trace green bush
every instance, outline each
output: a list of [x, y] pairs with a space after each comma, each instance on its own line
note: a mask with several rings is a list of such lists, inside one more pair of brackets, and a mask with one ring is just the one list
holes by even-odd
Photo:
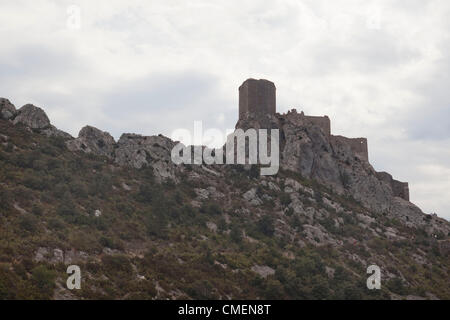
[[187, 293], [194, 299], [201, 300], [209, 300], [217, 298], [214, 294], [213, 291], [213, 287], [209, 281], [207, 280], [196, 280], [195, 282], [186, 289]]
[[56, 274], [54, 271], [50, 270], [44, 265], [39, 265], [32, 270], [32, 280], [37, 287], [39, 289], [43, 299], [47, 299], [51, 297], [53, 293], [53, 290], [55, 286], [55, 282]]
[[28, 232], [33, 233], [37, 231], [38, 223], [38, 219], [34, 216], [27, 214], [23, 214], [19, 219], [19, 225], [21, 229]]
[[237, 243], [241, 243], [243, 238], [242, 236], [242, 232], [240, 228], [236, 225], [231, 228], [230, 236], [231, 240]]
[[275, 231], [274, 222], [274, 218], [268, 215], [266, 215], [262, 217], [257, 223], [258, 230], [265, 235], [270, 237], [273, 236], [273, 235]]
[[220, 205], [215, 202], [207, 202], [202, 205], [200, 209], [200, 212], [205, 213], [211, 215], [218, 215], [222, 213], [222, 209], [221, 209]]

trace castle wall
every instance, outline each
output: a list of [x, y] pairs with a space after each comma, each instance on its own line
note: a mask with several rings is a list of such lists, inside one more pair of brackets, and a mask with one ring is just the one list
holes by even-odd
[[263, 79], [259, 80], [253, 79], [247, 79], [239, 88], [239, 118], [244, 119], [249, 114], [254, 115], [257, 117], [265, 116], [268, 114], [276, 114], [276, 88], [273, 82]]
[[378, 179], [387, 183], [390, 185], [392, 190], [395, 197], [399, 197], [405, 200], [409, 201], [410, 198], [409, 193], [409, 184], [406, 182], [401, 182], [394, 179], [393, 178], [389, 173], [383, 172], [377, 172], [377, 175]]
[[368, 154], [368, 142], [366, 138], [349, 138], [341, 136], [333, 136], [333, 138], [341, 142], [342, 143], [349, 145], [352, 151], [357, 154], [364, 159], [364, 160], [369, 161]]
[[396, 180], [393, 180], [392, 187], [394, 194], [394, 196], [396, 196], [404, 199], [405, 200], [409, 201], [409, 184], [405, 182], [401, 182]]
[[328, 116], [322, 116], [324, 117], [318, 116], [305, 116], [305, 119], [311, 123], [320, 127], [328, 137], [329, 136], [331, 135], [331, 124], [330, 120]]

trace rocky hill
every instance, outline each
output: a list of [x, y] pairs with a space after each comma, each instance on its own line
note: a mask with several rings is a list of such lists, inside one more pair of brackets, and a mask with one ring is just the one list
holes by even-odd
[[[0, 99], [0, 298], [109, 299], [263, 299], [450, 299], [450, 222], [433, 215], [427, 215], [409, 201], [407, 184], [394, 180], [390, 174], [375, 171], [368, 161], [366, 141], [333, 136], [328, 129], [326, 119], [306, 116], [294, 110], [286, 114], [267, 114], [241, 113], [237, 128], [276, 128], [280, 130], [281, 169], [276, 176], [259, 176], [258, 165], [174, 165], [169, 156], [175, 142], [161, 135], [148, 137], [135, 134], [123, 134], [117, 142], [111, 135], [91, 126], [84, 127], [76, 138], [55, 128], [43, 110], [30, 104], [18, 109], [7, 99]], [[69, 264], [78, 264], [82, 271], [82, 290], [65, 289], [66, 269]], [[367, 290], [367, 266], [375, 264], [382, 269], [382, 290]]]

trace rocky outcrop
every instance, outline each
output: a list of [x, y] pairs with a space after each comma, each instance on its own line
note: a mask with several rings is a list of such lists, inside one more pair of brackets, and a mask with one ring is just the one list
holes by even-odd
[[176, 144], [170, 139], [162, 135], [154, 136], [145, 136], [134, 134], [123, 134], [120, 138], [117, 144], [117, 148], [115, 151], [115, 162], [120, 165], [127, 165], [139, 169], [143, 167], [152, 167], [156, 178], [161, 179], [165, 179], [169, 178], [177, 181], [176, 173], [177, 167], [171, 160], [171, 151]]
[[275, 270], [268, 266], [266, 266], [256, 265], [252, 267], [251, 270], [256, 273], [263, 278], [266, 278], [270, 276], [275, 274]]
[[[30, 129], [34, 130], [43, 134], [49, 137], [52, 136], [61, 137], [65, 139], [72, 139], [72, 136], [65, 132], [58, 129], [51, 124], [49, 119], [44, 110], [31, 104], [27, 104], [18, 110], [10, 119], [13, 119], [13, 124], [16, 125], [20, 124]], [[9, 110], [4, 112], [9, 115], [13, 111], [12, 105], [1, 110]]]
[[80, 151], [88, 153], [92, 153], [101, 156], [105, 156], [111, 158], [114, 156], [114, 151], [116, 143], [113, 137], [107, 132], [102, 131], [94, 127], [90, 126], [86, 126], [81, 129], [77, 138], [66, 142], [68, 149], [72, 151]]
[[12, 118], [16, 115], [17, 112], [15, 107], [9, 100], [4, 98], [0, 98], [0, 119], [7, 120], [8, 120]]
[[308, 117], [293, 110], [285, 114], [247, 116], [239, 120], [236, 127], [244, 130], [264, 128], [280, 130], [280, 165], [282, 169], [300, 173], [304, 177], [315, 180], [329, 187], [336, 193], [351, 196], [369, 209], [379, 213], [390, 213], [411, 224], [422, 225], [424, 214], [416, 207], [409, 202], [409, 195], [408, 184], [394, 180], [390, 174], [376, 172], [368, 161], [367, 150], [367, 140], [363, 138], [352, 139], [331, 135], [329, 131], [329, 119], [325, 117]]
[[249, 202], [250, 205], [255, 206], [261, 205], [263, 203], [261, 199], [258, 197], [256, 188], [253, 188], [244, 193], [242, 198]]
[[42, 109], [31, 104], [27, 104], [18, 110], [17, 115], [12, 123], [16, 124], [22, 124], [32, 129], [45, 129], [50, 128], [51, 124], [49, 119], [46, 114]]

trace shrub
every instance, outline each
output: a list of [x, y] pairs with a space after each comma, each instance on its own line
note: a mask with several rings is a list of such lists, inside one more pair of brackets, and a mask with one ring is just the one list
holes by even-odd
[[79, 198], [87, 198], [88, 196], [88, 191], [86, 186], [82, 183], [78, 181], [77, 181], [70, 183], [70, 190], [73, 195]]
[[43, 212], [43, 208], [38, 204], [34, 203], [36, 204], [33, 204], [32, 209], [32, 213], [37, 216], [41, 216]]
[[283, 299], [284, 291], [283, 292], [283, 287], [279, 281], [277, 280], [273, 279], [269, 280], [265, 290], [265, 297], [266, 299], [275, 300]]
[[285, 194], [284, 192], [280, 194], [280, 203], [284, 206], [288, 206], [291, 202], [292, 201], [290, 195], [286, 193]]
[[194, 299], [201, 300], [213, 299], [216, 297], [213, 293], [213, 287], [209, 281], [207, 280], [197, 280], [190, 286], [186, 289], [187, 293]]
[[0, 209], [9, 209], [11, 206], [10, 200], [11, 198], [11, 194], [8, 190], [4, 189], [0, 189]]
[[257, 223], [258, 230], [262, 233], [267, 236], [273, 236], [273, 235], [275, 231], [274, 222], [274, 218], [268, 215], [266, 215], [262, 217]]
[[55, 281], [56, 275], [54, 271], [47, 269], [47, 267], [43, 265], [39, 265], [32, 270], [32, 279], [34, 283], [38, 288], [42, 294], [42, 298], [49, 298], [52, 296], [53, 290], [55, 286]]
[[25, 214], [20, 217], [19, 222], [20, 228], [31, 233], [33, 233], [37, 231], [37, 229], [38, 221], [36, 217], [28, 214]]
[[387, 288], [394, 293], [401, 295], [407, 295], [408, 293], [408, 291], [403, 282], [402, 279], [399, 278], [395, 278], [390, 280], [386, 283]]
[[62, 230], [64, 227], [64, 223], [60, 218], [56, 217], [49, 219], [48, 226], [53, 230], [57, 230], [55, 231]]
[[222, 213], [222, 209], [221, 209], [220, 205], [215, 202], [207, 202], [209, 203], [204, 203], [200, 209], [200, 212], [205, 213], [211, 215], [217, 215]]
[[231, 240], [237, 243], [241, 243], [242, 241], [242, 233], [241, 229], [237, 226], [233, 226], [231, 229], [230, 236]]
[[155, 187], [155, 184], [145, 183], [140, 186], [139, 189], [138, 193], [135, 195], [135, 199], [140, 202], [149, 204], [153, 202], [154, 199], [156, 199], [161, 196], [161, 193], [159, 188]]

